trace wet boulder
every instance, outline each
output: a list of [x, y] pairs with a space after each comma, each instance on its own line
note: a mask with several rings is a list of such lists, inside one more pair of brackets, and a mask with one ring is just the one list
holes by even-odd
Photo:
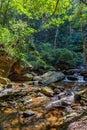
[[65, 77], [65, 76], [62, 72], [50, 71], [46, 73], [41, 76], [42, 80], [39, 82], [46, 85], [59, 81], [63, 80]]

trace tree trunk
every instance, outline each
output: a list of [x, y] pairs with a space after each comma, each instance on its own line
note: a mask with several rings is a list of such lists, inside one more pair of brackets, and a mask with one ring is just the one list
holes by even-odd
[[7, 3], [6, 8], [5, 6], [5, 11], [3, 13], [3, 19], [2, 24], [3, 26], [7, 24], [8, 20], [8, 11], [10, 0], [8, 0]]
[[72, 35], [72, 27], [70, 22], [69, 24], [69, 28], [70, 38]]
[[55, 35], [54, 44], [54, 48], [58, 47], [57, 46], [57, 37], [59, 34], [59, 28], [57, 27]]
[[83, 27], [82, 14], [82, 6], [80, 9], [80, 23], [81, 35], [82, 39], [83, 49], [84, 56], [86, 67], [87, 69], [87, 58], [86, 49], [86, 45], [84, 33]]

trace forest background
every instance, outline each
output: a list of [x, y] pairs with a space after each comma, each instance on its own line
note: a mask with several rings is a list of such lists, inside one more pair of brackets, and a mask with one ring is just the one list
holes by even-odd
[[75, 67], [79, 65], [86, 65], [87, 63], [86, 48], [87, 44], [87, 2], [84, 0], [0, 0], [0, 48], [5, 47], [8, 52], [12, 55], [14, 59], [18, 59], [19, 60], [21, 59], [32, 64], [34, 69], [39, 71], [46, 70], [50, 68], [62, 69], [66, 69]]

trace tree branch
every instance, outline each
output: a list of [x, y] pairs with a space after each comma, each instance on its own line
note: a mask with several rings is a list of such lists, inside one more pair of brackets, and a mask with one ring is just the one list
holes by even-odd
[[42, 18], [46, 20], [44, 21], [46, 21], [52, 17], [55, 13], [57, 9], [59, 1], [60, 0], [57, 0], [56, 3], [54, 10], [50, 16], [46, 17], [45, 12], [43, 15], [44, 17]]

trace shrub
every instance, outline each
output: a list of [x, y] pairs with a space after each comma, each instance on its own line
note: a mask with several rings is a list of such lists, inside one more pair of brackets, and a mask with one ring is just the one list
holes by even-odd
[[58, 48], [54, 49], [54, 48], [51, 44], [47, 43], [42, 43], [44, 44], [39, 44], [37, 48], [38, 48], [38, 52], [39, 51], [42, 58], [46, 63], [48, 65], [53, 66], [59, 68], [65, 69], [72, 68], [79, 64], [83, 63], [83, 60], [82, 53], [75, 53], [75, 52], [65, 48]]
[[63, 69], [64, 67], [64, 69], [71, 68], [76, 66], [78, 61], [78, 55], [76, 53], [65, 48], [63, 49], [56, 49], [55, 52], [54, 56], [55, 58], [54, 57], [55, 61], [55, 65], [58, 66], [58, 67]]
[[26, 57], [27, 61], [29, 61], [30, 65], [31, 63], [35, 71], [36, 70], [40, 71], [40, 69], [46, 69], [47, 65], [46, 63], [42, 58], [39, 52], [35, 50], [33, 51], [29, 51], [28, 55]]
[[36, 61], [30, 61], [30, 62], [32, 65], [34, 69], [35, 70], [39, 70], [37, 71], [44, 70], [48, 67], [45, 62], [45, 60], [44, 62], [41, 58], [40, 60], [38, 57]]

